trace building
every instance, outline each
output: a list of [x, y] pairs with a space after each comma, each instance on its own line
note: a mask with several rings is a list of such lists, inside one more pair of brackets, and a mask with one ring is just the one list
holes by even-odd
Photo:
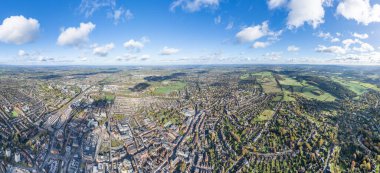
[[11, 157], [11, 149], [7, 148], [5, 152], [5, 156], [7, 157]]
[[20, 154], [21, 153], [17, 152], [15, 154], [15, 161], [16, 163], [20, 162], [21, 158], [20, 160]]

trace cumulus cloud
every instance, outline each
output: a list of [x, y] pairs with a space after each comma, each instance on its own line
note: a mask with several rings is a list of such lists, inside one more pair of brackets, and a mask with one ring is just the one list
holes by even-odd
[[252, 48], [264, 48], [270, 45], [270, 43], [268, 42], [260, 42], [259, 41], [255, 42], [252, 46]]
[[[328, 32], [324, 33], [326, 32], [319, 32], [317, 36], [326, 40], [330, 40], [332, 42], [339, 42], [340, 40], [340, 39], [335, 37], [331, 34]], [[335, 34], [339, 37], [341, 34]]]
[[324, 33], [326, 32], [319, 32], [318, 37], [326, 39], [330, 39], [333, 38], [331, 34], [328, 32]]
[[[344, 44], [345, 49], [349, 51], [352, 50], [359, 52], [370, 52], [375, 50], [375, 48], [373, 46], [358, 39], [346, 39], [342, 41], [342, 44]], [[353, 48], [352, 46], [353, 44]]]
[[310, 24], [313, 28], [317, 28], [320, 24], [324, 23], [324, 15], [325, 13], [324, 8], [324, 4], [329, 5], [331, 5], [327, 3], [331, 1], [321, 0], [291, 0], [288, 6], [290, 10], [287, 20], [287, 24], [289, 28], [297, 28], [304, 25], [304, 23]]
[[180, 7], [185, 10], [191, 12], [199, 11], [202, 8], [214, 7], [214, 8], [219, 6], [220, 0], [176, 0], [171, 4], [170, 8], [172, 12], [173, 11], [178, 7]]
[[108, 54], [114, 47], [115, 46], [114, 43], [110, 43], [102, 46], [96, 44], [92, 46], [93, 48], [93, 54], [99, 56], [104, 57], [108, 55]]
[[269, 27], [268, 26], [268, 21], [264, 21], [261, 25], [252, 26], [243, 28], [240, 32], [238, 32], [235, 36], [240, 43], [248, 42], [252, 42], [263, 37], [267, 36], [271, 36], [274, 37], [269, 39], [274, 40], [282, 33], [282, 31], [276, 32], [270, 31]]
[[323, 45], [318, 45], [318, 47], [314, 50], [321, 53], [326, 53], [341, 54], [345, 54], [346, 52], [347, 51], [343, 48], [339, 46], [333, 46], [327, 47]]
[[124, 47], [130, 50], [140, 50], [144, 47], [144, 43], [139, 41], [136, 41], [132, 39], [128, 41], [123, 44]]
[[354, 20], [359, 23], [366, 25], [367, 25], [373, 22], [380, 22], [380, 4], [375, 4], [371, 7], [370, 0], [343, 0], [341, 1], [340, 1], [337, 7], [337, 14], [341, 15], [345, 18], [350, 20]]
[[37, 37], [39, 32], [39, 29], [40, 25], [38, 20], [32, 18], [28, 18], [28, 19], [23, 16], [19, 15], [21, 16], [11, 16], [3, 20], [2, 24], [0, 26], [0, 42], [15, 44], [19, 45], [22, 44], [34, 41]]
[[290, 52], [296, 52], [300, 50], [300, 48], [294, 45], [289, 45], [291, 46], [288, 46], [287, 50]]
[[178, 53], [180, 50], [175, 48], [170, 48], [166, 46], [160, 51], [161, 56], [162, 55], [170, 55]]
[[333, 42], [339, 42], [341, 40], [338, 38], [332, 38], [331, 41], [331, 42], [335, 43]]
[[368, 34], [364, 33], [365, 34], [360, 34], [355, 32], [355, 33], [352, 34], [352, 36], [353, 36], [360, 39], [367, 39], [369, 37]]
[[88, 37], [91, 32], [95, 29], [95, 24], [94, 24], [90, 22], [88, 23], [80, 23], [80, 26], [76, 28], [77, 27], [70, 27], [62, 30], [57, 40], [57, 44], [63, 46], [79, 46], [88, 41]]
[[269, 0], [267, 1], [269, 9], [274, 9], [282, 6], [286, 4], [287, 0]]
[[330, 58], [330, 62], [334, 63], [345, 64], [380, 64], [380, 52], [368, 52], [368, 53], [350, 54], [348, 54], [335, 57], [337, 58], [331, 59]]
[[30, 55], [25, 51], [23, 50], [19, 50], [18, 52], [18, 56], [23, 57]]
[[371, 45], [367, 43], [363, 42], [361, 42], [360, 44], [359, 42], [359, 47], [353, 47], [354, 52], [355, 51], [362, 52], [371, 52], [375, 50], [375, 48]]
[[60, 62], [55, 59], [55, 58], [44, 55], [40, 52], [32, 51], [28, 52], [24, 50], [19, 50], [18, 52], [18, 56], [24, 58], [24, 60], [32, 62]]

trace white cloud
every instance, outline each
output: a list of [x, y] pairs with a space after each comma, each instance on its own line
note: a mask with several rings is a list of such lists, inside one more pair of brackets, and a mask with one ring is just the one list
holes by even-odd
[[286, 4], [287, 0], [269, 0], [267, 1], [269, 9], [274, 9], [282, 6]]
[[87, 17], [93, 16], [91, 15], [97, 10], [104, 7], [109, 7], [114, 8], [116, 5], [116, 0], [82, 0], [80, 5], [79, 8], [80, 12], [84, 14], [85, 14], [86, 18]]
[[296, 52], [300, 50], [300, 48], [296, 46], [292, 45], [291, 45], [289, 46], [288, 46], [287, 50], [290, 52]]
[[43, 54], [43, 53], [36, 51], [30, 51], [21, 50], [21, 48], [18, 52], [18, 56], [23, 58], [23, 60], [30, 62], [64, 62], [62, 61], [58, 61], [56, 58], [44, 55]]
[[[328, 32], [324, 33], [326, 32], [319, 32], [319, 34], [317, 36], [326, 40], [328, 39], [332, 42], [334, 43], [335, 42], [339, 42], [340, 40], [340, 39], [335, 37], [331, 34]], [[337, 34], [339, 33], [335, 34], [339, 37], [341, 34]]]
[[355, 32], [355, 33], [352, 34], [352, 36], [353, 36], [360, 39], [367, 39], [369, 37], [368, 34], [364, 33], [365, 34], [360, 34]]
[[137, 51], [142, 49], [144, 47], [144, 43], [139, 41], [136, 41], [132, 39], [128, 41], [123, 44], [124, 47], [130, 50], [137, 50]]
[[346, 50], [350, 51], [351, 50], [351, 46], [354, 45], [354, 47], [352, 47], [353, 52], [354, 51], [361, 52], [371, 52], [375, 50], [375, 48], [373, 46], [358, 39], [346, 39], [342, 41], [342, 44], [344, 44]]
[[277, 60], [281, 58], [282, 56], [282, 52], [267, 52], [269, 53], [264, 53], [266, 54], [262, 55], [270, 60]]
[[25, 51], [23, 50], [19, 50], [18, 52], [18, 56], [23, 57], [30, 55]]
[[332, 38], [331, 41], [331, 42], [335, 43], [333, 42], [339, 42], [341, 40], [338, 38]]
[[360, 40], [356, 39], [355, 40], [351, 39], [346, 39], [342, 41], [342, 45], [343, 43], [346, 49], [350, 49], [348, 48], [353, 44], [361, 42]]
[[278, 33], [273, 32], [269, 30], [268, 23], [268, 21], [264, 21], [261, 25], [252, 26], [244, 28], [239, 32], [236, 35], [237, 40], [242, 43], [247, 42], [251, 42], [256, 40], [265, 36], [277, 36]]
[[150, 55], [146, 54], [144, 54], [140, 56], [140, 60], [143, 61], [145, 61], [149, 59], [150, 57]]
[[268, 42], [260, 42], [259, 41], [255, 42], [252, 46], [252, 48], [264, 48], [270, 45], [270, 43]]
[[160, 51], [161, 56], [162, 55], [170, 55], [178, 53], [180, 50], [175, 48], [170, 48], [166, 46]]
[[98, 45], [95, 44], [93, 47], [93, 54], [96, 55], [103, 57], [107, 56], [108, 54], [114, 47], [115, 46], [114, 43], [110, 43], [102, 46]]
[[126, 54], [119, 56], [116, 57], [116, 60], [119, 61], [137, 61], [135, 60], [145, 61], [149, 59], [150, 57], [150, 55], [148, 54], [141, 54], [143, 55], [136, 54], [126, 53]]
[[88, 41], [88, 37], [95, 27], [95, 24], [94, 24], [90, 22], [88, 23], [80, 23], [80, 26], [76, 28], [74, 27], [68, 27], [70, 28], [63, 29], [57, 40], [57, 44], [63, 46], [79, 46]]
[[221, 20], [221, 16], [216, 16], [218, 17], [214, 18], [214, 23], [216, 24], [220, 24], [222, 19]]
[[325, 32], [320, 32], [318, 35], [318, 37], [326, 39], [330, 39], [333, 38], [329, 32], [323, 33]]
[[232, 29], [234, 25], [234, 23], [230, 21], [227, 25], [225, 29], [228, 30]]
[[345, 54], [346, 52], [347, 51], [343, 48], [339, 46], [333, 46], [327, 47], [323, 45], [318, 45], [318, 46], [315, 50], [315, 51], [323, 53], [327, 53], [340, 54]]
[[363, 64], [361, 65], [368, 64], [380, 64], [380, 52], [370, 52], [366, 53], [352, 54], [341, 55], [335, 58], [330, 60], [330, 62], [342, 64]]
[[129, 61], [134, 60], [138, 58], [138, 55], [128, 53], [126, 54], [125, 54], [121, 56], [116, 57], [116, 60], [119, 61]]
[[125, 15], [125, 19], [128, 20], [133, 19], [134, 18], [134, 14], [129, 10], [127, 10], [124, 15]]
[[297, 28], [307, 23], [313, 27], [313, 28], [317, 28], [320, 24], [324, 23], [324, 16], [325, 12], [323, 7], [325, 0], [291, 0], [288, 7], [289, 7], [290, 11], [288, 15], [287, 22], [288, 27], [291, 28]]
[[182, 7], [181, 8], [190, 12], [193, 12], [198, 11], [202, 8], [214, 7], [218, 7], [220, 2], [220, 0], [176, 0], [171, 4], [170, 8], [172, 12], [173, 11], [178, 7]]
[[140, 39], [141, 41], [141, 42], [145, 44], [145, 43], [149, 43], [150, 42], [150, 38], [146, 36], [144, 36]]
[[3, 20], [2, 24], [0, 26], [0, 42], [16, 44], [18, 45], [34, 41], [37, 38], [39, 31], [40, 24], [39, 24], [38, 20], [32, 18], [28, 18], [28, 19], [23, 16], [19, 15], [21, 16], [11, 16]]
[[361, 42], [363, 43], [359, 43], [359, 47], [353, 47], [354, 52], [355, 51], [362, 52], [371, 52], [375, 50], [375, 48], [371, 45], [367, 43]]
[[51, 57], [43, 56], [42, 55], [37, 57], [37, 61], [46, 62], [50, 61], [54, 61], [55, 59]]
[[117, 25], [120, 21], [124, 22], [122, 21], [127, 21], [133, 19], [134, 16], [132, 12], [128, 9], [129, 10], [123, 10], [125, 9], [121, 7], [117, 9], [116, 9], [109, 13], [108, 12], [108, 17], [113, 19], [114, 20], [114, 24]]
[[371, 7], [370, 0], [341, 0], [337, 7], [337, 13], [350, 20], [354, 20], [359, 23], [366, 25], [373, 22], [380, 22], [380, 4], [375, 4]]

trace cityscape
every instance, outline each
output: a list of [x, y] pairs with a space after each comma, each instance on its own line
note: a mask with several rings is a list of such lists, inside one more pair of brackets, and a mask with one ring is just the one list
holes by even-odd
[[176, 0], [73, 0], [37, 1], [3, 0], [0, 4], [0, 173], [283, 173], [380, 173], [380, 0], [375, 0]]
[[0, 155], [2, 172], [85, 172], [342, 172], [379, 172], [380, 116], [380, 73], [379, 68], [342, 67], [338, 66], [263, 66], [206, 66], [105, 68], [65, 67], [2, 67], [1, 88]]

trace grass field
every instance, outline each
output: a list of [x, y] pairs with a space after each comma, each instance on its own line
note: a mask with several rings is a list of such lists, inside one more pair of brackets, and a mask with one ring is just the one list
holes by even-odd
[[280, 84], [282, 85], [297, 86], [302, 86], [302, 84], [296, 80], [295, 79], [283, 76], [280, 77], [283, 77], [283, 80], [280, 80]]
[[249, 76], [249, 74], [245, 74], [239, 77], [241, 78], [239, 79], [243, 80], [248, 78]]
[[267, 71], [262, 71], [264, 72], [259, 72], [251, 74], [254, 76], [269, 77], [273, 76], [272, 75], [272, 73]]
[[258, 73], [253, 73], [252, 75], [257, 77], [257, 81], [261, 84], [263, 88], [265, 93], [277, 93], [281, 92], [280, 88], [278, 87], [274, 77], [273, 76], [271, 72], [260, 72]]
[[16, 112], [18, 111], [13, 110], [15, 111], [12, 111], [12, 118], [15, 118], [19, 116], [20, 115]]
[[[297, 80], [290, 78], [286, 76], [281, 76], [282, 80], [279, 81], [283, 88], [289, 92], [293, 89], [293, 93], [297, 94], [308, 99], [313, 99], [321, 101], [334, 101], [336, 98], [329, 93], [325, 92], [321, 90], [317, 87], [309, 84], [305, 81], [299, 82]], [[290, 99], [285, 97], [289, 97], [289, 93], [288, 94], [285, 90], [284, 95], [284, 101], [293, 101]]]
[[115, 95], [111, 93], [106, 93], [105, 95], [105, 99], [108, 101], [114, 101], [115, 99]]
[[267, 109], [263, 111], [258, 117], [254, 118], [254, 121], [266, 121], [272, 119], [272, 117], [275, 112], [273, 110]]
[[177, 91], [183, 89], [186, 85], [185, 83], [181, 82], [167, 82], [163, 83], [163, 81], [159, 86], [154, 89], [153, 94], [157, 94], [160, 95], [164, 94], [168, 94], [174, 91]]
[[295, 98], [291, 96], [291, 92], [287, 91], [284, 91], [283, 94], [284, 94], [283, 101], [295, 101]]
[[361, 95], [366, 92], [370, 89], [372, 89], [380, 92], [380, 88], [372, 84], [368, 83], [366, 83], [358, 81], [349, 80], [345, 80], [341, 78], [332, 78], [333, 80], [334, 81], [339, 83], [346, 87], [352, 91], [359, 95]]

